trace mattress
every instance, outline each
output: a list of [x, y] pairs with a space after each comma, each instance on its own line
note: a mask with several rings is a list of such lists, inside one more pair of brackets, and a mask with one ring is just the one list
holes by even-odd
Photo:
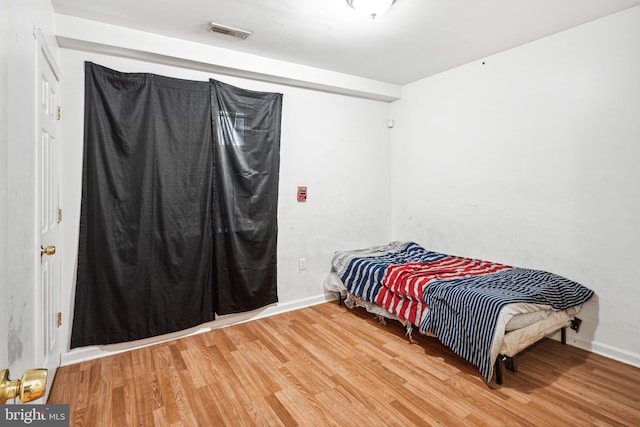
[[579, 306], [565, 311], [557, 311], [550, 313], [548, 317], [537, 321], [533, 323], [505, 334], [504, 338], [495, 354], [500, 354], [512, 357], [536, 342], [541, 339], [557, 331], [562, 328], [569, 326], [580, 308]]

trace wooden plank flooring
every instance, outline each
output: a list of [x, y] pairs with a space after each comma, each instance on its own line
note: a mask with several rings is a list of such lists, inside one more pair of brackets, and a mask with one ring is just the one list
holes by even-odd
[[505, 370], [503, 385], [486, 384], [477, 370], [444, 347], [437, 340], [415, 333], [416, 344], [409, 344], [398, 321], [381, 325], [362, 309], [349, 310], [332, 302], [315, 306], [109, 357], [59, 368], [48, 403], [70, 403], [71, 426], [279, 426], [425, 426], [429, 425], [546, 426], [640, 426], [640, 369], [636, 368], [551, 340], [543, 340], [519, 355], [517, 375]]

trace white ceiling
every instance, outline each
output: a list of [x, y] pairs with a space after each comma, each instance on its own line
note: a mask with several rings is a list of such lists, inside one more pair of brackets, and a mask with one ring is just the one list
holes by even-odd
[[[358, 15], [342, 0], [51, 0], [56, 13], [88, 19], [272, 58], [401, 85], [417, 80], [640, 4], [640, 0], [398, 0], [387, 14], [374, 20]], [[210, 21], [251, 31], [253, 35], [245, 41], [207, 32]]]

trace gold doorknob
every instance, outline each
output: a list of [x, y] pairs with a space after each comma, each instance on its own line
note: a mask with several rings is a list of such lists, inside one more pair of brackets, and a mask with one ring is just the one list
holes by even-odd
[[56, 247], [54, 246], [48, 246], [45, 248], [41, 246], [41, 256], [46, 254], [47, 255], [54, 255], [56, 252]]
[[32, 369], [25, 372], [20, 380], [9, 380], [9, 369], [0, 371], [0, 404], [5, 404], [8, 399], [19, 397], [20, 402], [24, 403], [32, 401], [44, 396], [46, 391], [47, 369]]

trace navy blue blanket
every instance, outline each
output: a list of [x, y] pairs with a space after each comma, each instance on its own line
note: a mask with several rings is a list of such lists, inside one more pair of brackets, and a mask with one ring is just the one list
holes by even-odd
[[532, 303], [550, 306], [557, 310], [564, 310], [584, 303], [593, 296], [593, 291], [577, 283], [563, 277], [543, 271], [518, 268], [513, 268], [486, 275], [434, 281], [424, 288], [424, 299], [430, 310], [426, 313], [420, 326], [421, 331], [433, 333], [454, 352], [477, 366], [486, 381], [490, 382], [493, 372], [494, 360], [491, 360], [491, 346], [500, 310], [507, 304], [516, 303]]

